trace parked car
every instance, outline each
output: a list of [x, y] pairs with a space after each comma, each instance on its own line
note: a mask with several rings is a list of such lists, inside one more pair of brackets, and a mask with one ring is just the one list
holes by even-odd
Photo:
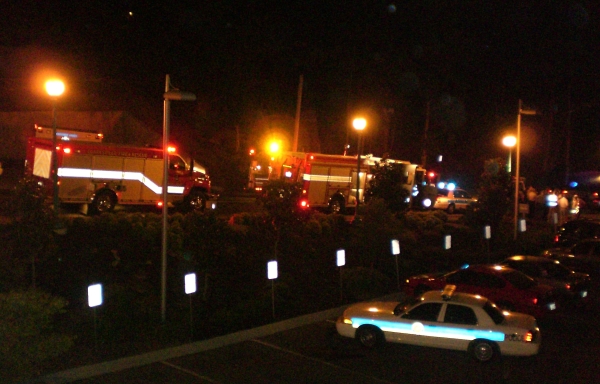
[[342, 336], [357, 339], [363, 346], [371, 348], [386, 342], [393, 342], [446, 349], [467, 351], [478, 361], [485, 362], [501, 355], [530, 356], [538, 353], [541, 342], [541, 334], [535, 318], [529, 315], [501, 310], [487, 298], [481, 296], [455, 292], [456, 287], [448, 286], [443, 291], [431, 291], [418, 298], [409, 297], [405, 302], [368, 302], [355, 304], [346, 309], [336, 323], [337, 332]]
[[576, 220], [569, 221], [559, 227], [554, 239], [554, 245], [557, 247], [568, 247], [573, 245], [580, 240], [591, 238], [600, 238], [600, 220], [592, 219], [578, 219]]
[[576, 272], [565, 266], [557, 260], [539, 256], [530, 256], [517, 255], [507, 258], [499, 263], [517, 270], [537, 280], [538, 282], [552, 286], [565, 304], [579, 304], [587, 301], [591, 282], [589, 274]]
[[549, 257], [559, 261], [566, 266], [578, 272], [587, 273], [594, 277], [600, 276], [600, 239], [593, 238], [591, 239], [584, 239], [569, 247], [561, 247], [550, 249], [543, 251], [542, 256]]
[[434, 204], [433, 208], [447, 211], [450, 214], [452, 214], [459, 210], [465, 210], [468, 206], [477, 202], [477, 199], [468, 192], [462, 189], [456, 189], [452, 190], [444, 189], [438, 189], [438, 195]]
[[539, 283], [532, 278], [510, 267], [497, 265], [472, 265], [446, 273], [425, 274], [408, 278], [404, 285], [404, 292], [417, 297], [430, 290], [440, 290], [447, 285], [455, 285], [458, 292], [462, 292], [485, 296], [502, 308], [511, 311], [523, 312], [538, 318], [543, 317], [557, 309], [557, 294], [551, 286]]

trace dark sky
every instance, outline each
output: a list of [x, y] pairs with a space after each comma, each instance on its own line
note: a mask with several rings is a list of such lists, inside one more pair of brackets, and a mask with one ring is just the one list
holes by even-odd
[[[469, 184], [481, 173], [484, 159], [508, 155], [499, 143], [504, 132], [515, 129], [518, 99], [540, 114], [523, 118], [522, 173], [539, 184], [563, 181], [566, 173], [597, 168], [600, 161], [598, 125], [600, 36], [599, 29], [600, 6], [597, 1], [482, 1], [478, 0], [332, 1], [110, 1], [0, 1], [5, 18], [0, 25], [0, 110], [48, 109], [48, 101], [35, 87], [41, 69], [55, 71], [68, 78], [69, 92], [61, 102], [68, 109], [127, 109], [160, 129], [165, 75], [170, 74], [173, 85], [198, 95], [198, 103], [175, 105], [173, 114], [209, 135], [238, 128], [252, 137], [251, 124], [257, 115], [285, 114], [294, 117], [299, 74], [304, 75], [303, 111], [313, 111], [323, 152], [338, 153], [346, 141], [349, 116], [357, 110], [370, 112], [375, 125], [368, 140], [370, 149], [376, 156], [386, 149], [399, 158], [420, 162], [425, 147], [430, 168], [435, 154], [444, 154], [443, 173]], [[430, 106], [428, 141], [422, 141], [428, 102]]]

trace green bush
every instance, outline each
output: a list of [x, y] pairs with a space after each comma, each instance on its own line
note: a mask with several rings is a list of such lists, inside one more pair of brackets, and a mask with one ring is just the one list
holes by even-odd
[[381, 296], [390, 292], [390, 279], [378, 270], [372, 268], [358, 267], [353, 268], [347, 268], [342, 270], [342, 286], [344, 297], [348, 300], [352, 301], [356, 300], [363, 301], [375, 298]]
[[38, 290], [30, 290], [22, 292], [12, 292], [5, 294], [0, 294], [0, 332], [2, 339], [0, 346], [0, 378], [7, 380], [20, 380], [37, 376], [40, 365], [44, 361], [67, 352], [75, 344], [72, 336], [55, 333], [53, 327], [56, 316], [63, 312], [67, 304], [65, 300], [48, 294]]

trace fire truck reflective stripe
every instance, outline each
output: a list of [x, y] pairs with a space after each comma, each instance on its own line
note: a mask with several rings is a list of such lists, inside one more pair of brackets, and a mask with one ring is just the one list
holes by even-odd
[[[352, 182], [352, 177], [339, 176], [319, 175], [304, 174], [303, 176], [303, 180], [308, 181], [321, 181], [328, 182], [326, 181], [333, 182], [344, 183], [348, 183]], [[360, 175], [363, 175], [362, 171]]]
[[495, 341], [505, 341], [505, 334], [502, 332], [487, 330], [468, 329], [455, 327], [425, 325], [421, 322], [407, 323], [400, 323], [389, 321], [385, 321], [370, 319], [356, 318], [352, 318], [352, 326], [356, 328], [366, 324], [374, 325], [378, 327], [383, 331], [416, 335], [465, 340], [473, 340], [479, 338]]
[[[65, 177], [99, 179], [118, 180], [129, 180], [138, 181], [157, 194], [162, 194], [162, 187], [158, 185], [148, 178], [139, 172], [127, 172], [115, 171], [97, 170], [70, 168], [58, 168], [58, 176]], [[184, 186], [168, 186], [168, 193], [175, 194], [184, 194]]]

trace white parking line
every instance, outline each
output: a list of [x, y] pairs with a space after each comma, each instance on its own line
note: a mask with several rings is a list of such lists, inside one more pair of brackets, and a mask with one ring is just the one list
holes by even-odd
[[252, 341], [277, 350], [299, 357], [310, 360], [316, 362], [341, 370], [345, 371], [353, 375], [361, 376], [369, 379], [372, 383], [376, 382], [390, 384], [396, 384], [392, 382], [364, 374], [344, 367], [339, 366], [329, 362], [308, 356], [306, 356], [294, 351], [279, 347], [279, 346], [262, 341], [260, 340], [254, 339], [250, 341]]
[[195, 372], [181, 367], [171, 363], [164, 361], [159, 362], [161, 363], [168, 366], [173, 368], [190, 375], [201, 379], [207, 381], [211, 383], [220, 384], [220, 382], [199, 374]]

